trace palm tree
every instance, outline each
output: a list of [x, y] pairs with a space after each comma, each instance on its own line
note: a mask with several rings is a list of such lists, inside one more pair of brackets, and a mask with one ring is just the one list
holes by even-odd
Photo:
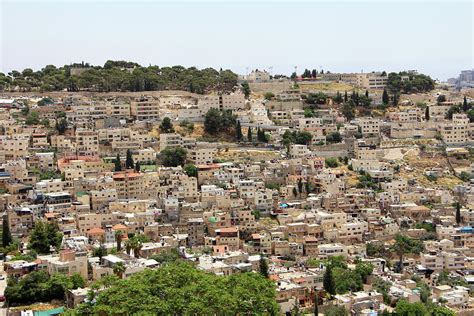
[[143, 246], [142, 242], [140, 241], [139, 240], [136, 244], [135, 248], [132, 250], [134, 250], [134, 254], [135, 258], [139, 258], [140, 256], [140, 252]]
[[117, 251], [120, 252], [121, 250], [122, 245], [123, 233], [121, 230], [117, 230], [115, 233], [115, 237], [117, 245]]
[[139, 258], [141, 249], [142, 249], [143, 245], [143, 236], [136, 235], [126, 241], [126, 246], [127, 252], [130, 256], [131, 250], [133, 250], [135, 259], [136, 258]]
[[129, 256], [131, 254], [131, 250], [135, 248], [135, 241], [133, 237], [125, 241], [125, 246], [126, 252]]
[[113, 272], [121, 279], [123, 275], [123, 274], [126, 270], [126, 268], [123, 262], [117, 262], [113, 267]]

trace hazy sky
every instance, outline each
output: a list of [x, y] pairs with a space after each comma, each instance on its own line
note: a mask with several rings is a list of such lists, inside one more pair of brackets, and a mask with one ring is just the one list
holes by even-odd
[[47, 64], [61, 65], [83, 61], [102, 65], [107, 59], [135, 61], [143, 65], [153, 64], [164, 66], [180, 64], [186, 66], [229, 68], [239, 73], [245, 73], [247, 68], [273, 69], [273, 73], [291, 73], [296, 65], [299, 73], [304, 68], [321, 68], [335, 72], [353, 72], [379, 70], [393, 71], [415, 69], [441, 79], [455, 76], [463, 69], [473, 69], [474, 42], [473, 37], [473, 1], [420, 1], [416, 2], [358, 1], [319, 1], [289, 2], [277, 1], [207, 2], [189, 1], [185, 2], [131, 1], [0, 1], [0, 45], [0, 72], [26, 68], [40, 69]]

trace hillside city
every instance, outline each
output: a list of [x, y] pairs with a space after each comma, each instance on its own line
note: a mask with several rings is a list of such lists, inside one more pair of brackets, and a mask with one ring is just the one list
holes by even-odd
[[38, 71], [30, 69], [0, 73], [0, 205], [2, 212], [2, 239], [0, 271], [1, 315], [313, 315], [344, 316], [410, 315], [467, 316], [474, 314], [474, 70], [462, 70], [457, 77], [443, 82], [413, 70], [336, 73], [323, 69], [297, 69], [291, 74], [274, 74], [271, 69], [252, 69], [242, 76], [226, 69], [145, 66], [125, 61], [108, 61], [101, 67], [82, 62], [61, 67], [49, 65]]

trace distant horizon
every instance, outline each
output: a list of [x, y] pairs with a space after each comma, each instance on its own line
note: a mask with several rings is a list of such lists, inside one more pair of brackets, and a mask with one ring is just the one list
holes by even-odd
[[252, 69], [268, 70], [272, 67], [272, 73], [290, 75], [297, 65], [299, 75], [307, 68], [334, 72], [358, 72], [415, 70], [442, 81], [457, 77], [461, 71], [473, 69], [473, 3], [469, 1], [447, 2], [434, 1], [424, 2], [368, 2], [348, 0], [328, 3], [320, 1], [291, 3], [264, 1], [254, 3], [179, 1], [175, 3], [147, 1], [130, 3], [124, 1], [46, 2], [10, 1], [1, 2], [0, 71], [4, 73], [27, 68], [38, 70], [49, 64], [60, 66], [82, 61], [101, 66], [108, 60], [123, 60], [136, 62], [143, 66], [151, 64], [162, 67], [180, 65], [186, 67], [229, 69], [238, 74], [245, 74]]

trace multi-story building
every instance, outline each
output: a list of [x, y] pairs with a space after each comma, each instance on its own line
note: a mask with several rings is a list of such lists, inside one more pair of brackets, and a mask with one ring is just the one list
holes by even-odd
[[85, 155], [97, 155], [99, 152], [99, 139], [97, 131], [92, 130], [83, 128], [78, 128], [75, 135], [76, 139], [76, 148], [79, 153]]
[[192, 150], [191, 149], [190, 154], [187, 158], [189, 161], [196, 165], [208, 164], [213, 163], [217, 150], [213, 148], [196, 148]]
[[151, 98], [146, 98], [144, 97], [137, 100], [131, 102], [131, 115], [138, 121], [158, 121], [160, 117], [159, 114], [160, 106], [160, 102]]
[[469, 141], [469, 120], [466, 114], [454, 114], [453, 117], [452, 122], [445, 123], [440, 125], [440, 132], [443, 139], [445, 143], [450, 144], [456, 144], [465, 143]]

